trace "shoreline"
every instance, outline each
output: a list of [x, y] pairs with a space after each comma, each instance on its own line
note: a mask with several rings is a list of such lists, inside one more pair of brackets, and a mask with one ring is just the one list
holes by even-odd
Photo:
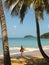
[[[35, 48], [31, 49], [33, 48], [26, 48], [25, 47], [26, 51], [24, 51], [23, 56], [21, 56], [20, 52], [16, 54], [17, 53], [14, 53], [10, 54], [11, 61], [11, 65], [49, 65], [49, 63], [47, 63], [47, 62], [42, 56], [38, 48], [34, 49]], [[0, 65], [4, 65], [4, 60], [2, 55], [0, 58]], [[45, 52], [49, 55], [49, 47], [44, 48], [46, 47], [43, 48]], [[20, 49], [19, 47], [18, 49]]]
[[[36, 56], [42, 56], [39, 50], [39, 48], [25, 48], [25, 51], [23, 52], [23, 56], [33, 56], [33, 57], [36, 57]], [[10, 57], [12, 57], [12, 56], [21, 56], [21, 53], [20, 53], [20, 47], [14, 47], [14, 48], [10, 48]], [[49, 46], [45, 46], [43, 47], [44, 52], [49, 56]], [[3, 58], [3, 55], [0, 55], [0, 58]], [[12, 49], [13, 49], [13, 51], [11, 52]], [[16, 50], [14, 51], [14, 50]]]

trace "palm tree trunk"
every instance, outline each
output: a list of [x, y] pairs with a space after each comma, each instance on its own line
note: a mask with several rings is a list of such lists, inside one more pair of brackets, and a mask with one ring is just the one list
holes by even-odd
[[2, 0], [0, 0], [0, 18], [1, 26], [2, 36], [2, 40], [3, 48], [4, 60], [4, 65], [11, 65], [10, 55], [9, 52], [8, 41], [7, 32], [6, 25], [5, 18], [2, 5]]
[[36, 24], [37, 32], [37, 36], [38, 46], [40, 51], [42, 55], [49, 64], [49, 58], [45, 53], [42, 48], [42, 46], [40, 40], [40, 32], [38, 20], [36, 13], [35, 12], [36, 20]]

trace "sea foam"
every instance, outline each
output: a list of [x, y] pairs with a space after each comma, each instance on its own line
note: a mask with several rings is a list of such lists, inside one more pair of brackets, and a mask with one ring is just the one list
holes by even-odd
[[[10, 56], [20, 56], [21, 55], [20, 51], [20, 47], [13, 47], [9, 48], [10, 52]], [[25, 54], [26, 53], [27, 54], [31, 52], [32, 54], [33, 50], [35, 52], [39, 51], [39, 48], [25, 48], [24, 53]], [[47, 50], [45, 51], [49, 50], [49, 46], [44, 46], [43, 49], [44, 51]], [[3, 54], [1, 54], [0, 57], [3, 57]], [[17, 50], [17, 51], [16, 52], [16, 50]], [[11, 53], [11, 51], [12, 51], [12, 52]], [[14, 51], [14, 52], [13, 53], [13, 51]]]

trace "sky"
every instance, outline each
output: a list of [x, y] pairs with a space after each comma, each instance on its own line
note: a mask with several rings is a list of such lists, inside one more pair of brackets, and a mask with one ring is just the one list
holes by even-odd
[[[8, 37], [10, 37], [14, 38], [12, 37], [17, 38], [21, 38], [27, 35], [37, 36], [35, 35], [37, 35], [36, 32], [36, 23], [34, 10], [30, 8], [27, 12], [23, 21], [23, 24], [20, 24], [20, 17], [18, 16], [14, 16], [14, 17], [10, 15], [10, 11], [6, 12], [8, 11], [4, 10], [5, 17], [6, 21], [7, 29]], [[44, 12], [44, 20], [39, 20], [40, 30], [40, 35], [45, 33], [49, 32], [49, 14], [48, 16], [46, 12]], [[0, 27], [0, 32], [1, 30], [1, 25]], [[0, 33], [0, 38], [1, 36], [1, 31]]]

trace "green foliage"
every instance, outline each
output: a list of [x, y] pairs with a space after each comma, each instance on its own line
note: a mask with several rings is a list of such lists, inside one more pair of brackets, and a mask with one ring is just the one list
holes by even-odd
[[33, 38], [35, 37], [31, 35], [28, 35], [24, 36], [24, 38]]
[[30, 5], [32, 2], [32, 0], [24, 0], [24, 2], [29, 8], [30, 6]]
[[15, 5], [11, 12], [11, 14], [12, 16], [17, 15], [18, 15], [18, 13], [20, 9], [21, 3], [19, 2], [18, 1], [17, 5]]
[[39, 17], [43, 19], [43, 14], [44, 8], [44, 4], [42, 0], [36, 0], [33, 5], [34, 7], [34, 9], [36, 13], [37, 17]]
[[[36, 15], [39, 18], [40, 17], [41, 19], [44, 19], [44, 17], [43, 17], [43, 13], [45, 9], [46, 12], [49, 13], [49, 0], [6, 0], [5, 3], [7, 9], [8, 8], [9, 9], [12, 5], [16, 3], [16, 5], [13, 8], [12, 10], [11, 13], [14, 16], [14, 15], [19, 15], [21, 19], [22, 22], [25, 16], [25, 13], [27, 11], [31, 4], [33, 4], [33, 7], [36, 13]], [[17, 3], [16, 3], [17, 2]], [[19, 13], [19, 14], [18, 14]]]
[[44, 33], [46, 34], [41, 35], [41, 38], [49, 38], [49, 33]]
[[23, 4], [21, 9], [20, 12], [21, 23], [23, 23], [23, 18], [24, 20], [25, 13], [27, 9], [27, 5]]
[[5, 5], [6, 9], [8, 9], [14, 4], [16, 4], [14, 3], [18, 0], [5, 0]]

